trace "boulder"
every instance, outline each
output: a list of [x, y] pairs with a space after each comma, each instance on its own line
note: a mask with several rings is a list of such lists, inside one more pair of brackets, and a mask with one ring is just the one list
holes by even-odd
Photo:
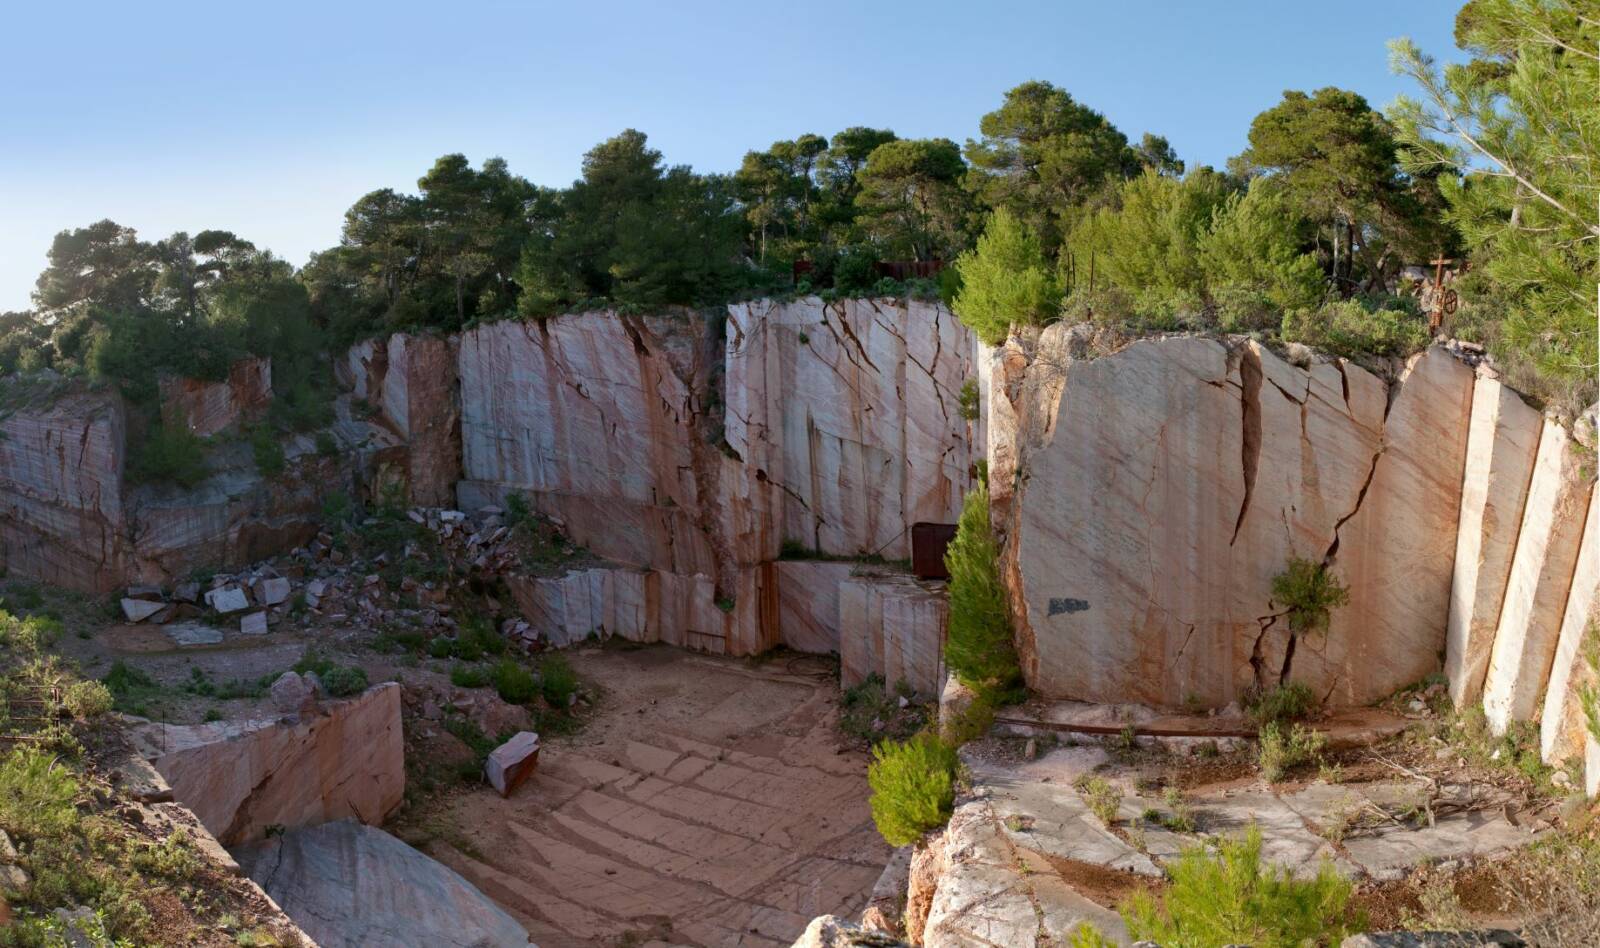
[[166, 606], [159, 601], [152, 601], [143, 599], [123, 598], [121, 602], [121, 608], [124, 615], [130, 622], [137, 623], [149, 618], [162, 610]]
[[225, 614], [245, 609], [251, 604], [243, 588], [230, 584], [205, 592], [205, 603], [216, 612]]
[[890, 934], [853, 924], [836, 916], [827, 915], [814, 918], [791, 948], [896, 948], [907, 944]]
[[264, 635], [269, 631], [267, 615], [265, 611], [248, 612], [240, 618], [240, 633], [247, 635]]
[[176, 601], [186, 603], [198, 603], [200, 596], [200, 588], [198, 583], [190, 581], [177, 584], [174, 589], [172, 598]]
[[1479, 377], [1475, 383], [1459, 518], [1448, 624], [1445, 668], [1452, 700], [1459, 709], [1480, 701], [1540, 436], [1541, 417], [1513, 391], [1494, 379]]
[[456, 948], [533, 948], [522, 925], [456, 872], [382, 830], [346, 819], [290, 831], [237, 851], [239, 864], [307, 935], [323, 948], [406, 948], [423, 945]]
[[268, 577], [257, 580], [253, 585], [252, 590], [255, 601], [258, 605], [268, 606], [277, 605], [286, 601], [289, 597], [291, 589], [290, 579], [279, 577]]
[[125, 597], [131, 599], [159, 602], [163, 600], [162, 588], [158, 585], [146, 584], [129, 586], [125, 593]]
[[301, 714], [310, 712], [316, 708], [317, 689], [311, 676], [303, 677], [292, 670], [280, 676], [270, 687], [270, 695], [275, 708], [285, 714]]
[[485, 762], [485, 775], [490, 784], [503, 797], [507, 797], [532, 775], [538, 764], [539, 738], [536, 733], [523, 730], [491, 752]]

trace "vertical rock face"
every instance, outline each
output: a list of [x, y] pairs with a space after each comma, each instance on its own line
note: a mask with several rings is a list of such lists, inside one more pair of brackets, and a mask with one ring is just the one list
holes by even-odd
[[[463, 460], [462, 505], [522, 492], [532, 507], [560, 519], [574, 538], [598, 554], [627, 564], [685, 574], [718, 575], [717, 553], [706, 516], [716, 506], [713, 448], [697, 451], [697, 423], [706, 411], [699, 394], [675, 371], [663, 340], [642, 319], [606, 312], [561, 317], [538, 323], [502, 322], [471, 330], [460, 341]], [[654, 328], [695, 337], [698, 325], [687, 315], [676, 326], [659, 319]]]
[[1484, 709], [1495, 732], [1504, 732], [1511, 722], [1535, 719], [1559, 641], [1562, 619], [1577, 560], [1590, 489], [1577, 446], [1557, 423], [1545, 420], [1484, 688]]
[[782, 560], [772, 564], [778, 591], [777, 616], [783, 644], [797, 651], [819, 654], [841, 653], [840, 585], [848, 580], [857, 565], [849, 562], [829, 562]]
[[383, 396], [384, 411], [398, 422], [408, 447], [408, 490], [411, 503], [427, 506], [448, 506], [454, 502], [455, 486], [462, 472], [457, 364], [454, 340], [438, 337], [397, 335], [390, 338]]
[[1376, 460], [1363, 501], [1337, 526], [1327, 559], [1351, 591], [1349, 605], [1334, 612], [1327, 634], [1304, 643], [1304, 655], [1295, 659], [1296, 676], [1334, 689], [1335, 703], [1366, 704], [1437, 671], [1445, 643], [1464, 462], [1474, 379], [1472, 370], [1440, 348], [1413, 357], [1399, 375], [1383, 430], [1383, 452]]
[[0, 417], [0, 567], [19, 575], [78, 590], [103, 593], [123, 584], [126, 554], [122, 497], [125, 415], [120, 397], [108, 392], [70, 394], [35, 405], [24, 403]]
[[1509, 574], [1541, 430], [1540, 415], [1511, 390], [1492, 378], [1479, 378], [1475, 386], [1463, 484], [1447, 636], [1446, 672], [1455, 706], [1464, 707], [1480, 700]]
[[[1215, 705], [1234, 700], [1247, 688], [1301, 680], [1336, 704], [1360, 704], [1380, 697], [1432, 670], [1443, 645], [1473, 373], [1442, 350], [1426, 352], [1405, 366], [1391, 394], [1379, 378], [1343, 360], [1293, 367], [1255, 343], [1188, 337], [1141, 340], [1112, 354], [1090, 357], [1085, 328], [1055, 325], [1033, 340], [1010, 341], [992, 357], [989, 443], [991, 474], [1026, 674], [1032, 687], [1051, 695], [1172, 705], [1192, 697]], [[1327, 563], [1352, 589], [1351, 605], [1337, 612], [1326, 635], [1292, 636], [1271, 596], [1271, 582], [1292, 557]]]
[[175, 798], [189, 808], [221, 843], [229, 846], [260, 838], [269, 826], [300, 827], [348, 817], [376, 825], [401, 804], [405, 778], [400, 685], [386, 682], [351, 700], [326, 704], [324, 713], [285, 722], [224, 722], [212, 725], [142, 724], [133, 729], [129, 737], [172, 788]]
[[262, 416], [270, 405], [272, 394], [271, 359], [247, 358], [236, 361], [230, 366], [227, 380], [216, 382], [177, 377], [165, 377], [159, 382], [162, 420], [167, 427], [187, 429], [198, 437], [208, 437]]
[[347, 453], [322, 457], [310, 436], [298, 436], [285, 443], [286, 468], [272, 479], [257, 471], [248, 444], [237, 443], [214, 450], [208, 459], [214, 472], [193, 489], [180, 489], [172, 485], [145, 485], [129, 489], [126, 495], [127, 520], [124, 529], [129, 539], [128, 573], [135, 581], [163, 583], [205, 567], [246, 563], [308, 542], [322, 525], [322, 500], [335, 489], [355, 495], [362, 459], [361, 449], [346, 443]]
[[1579, 696], [1580, 689], [1596, 685], [1594, 670], [1588, 666], [1583, 654], [1585, 638], [1596, 619], [1600, 619], [1600, 502], [1597, 498], [1600, 488], [1591, 488], [1579, 553], [1561, 623], [1557, 647], [1541, 715], [1541, 751], [1544, 762], [1555, 765], [1584, 752], [1586, 726]]
[[849, 688], [878, 673], [889, 688], [903, 682], [923, 695], [938, 695], [944, 680], [942, 651], [948, 615], [948, 604], [941, 584], [922, 583], [903, 576], [863, 576], [852, 577], [838, 586], [841, 675], [841, 686]]
[[727, 324], [725, 438], [757, 480], [774, 486], [773, 513], [784, 539], [828, 555], [880, 555], [895, 559], [909, 557], [909, 526], [918, 521], [955, 522], [969, 479], [972, 434], [958, 404], [963, 382], [976, 373], [972, 335], [943, 307], [918, 301], [854, 300], [827, 303], [812, 298], [786, 303], [763, 302], [731, 306]]
[[[1213, 698], [1226, 693], [1232, 669], [1233, 636], [1226, 617], [1228, 562], [1215, 554], [1225, 549], [1245, 493], [1240, 461], [1243, 450], [1239, 373], [1222, 344], [1204, 338], [1138, 342], [1112, 357], [1085, 361], [1038, 356], [1041, 379], [1029, 379], [1022, 398], [1049, 393], [1060, 376], [1059, 407], [1030, 400], [1017, 414], [1028, 421], [1017, 448], [1009, 548], [1021, 583], [1020, 620], [1025, 673], [1032, 687], [1051, 695], [1163, 702], [1177, 681], [1212, 682]], [[1038, 344], [1040, 354], [1060, 349], [1068, 327], [1046, 329]], [[1006, 440], [991, 429], [991, 451]]]

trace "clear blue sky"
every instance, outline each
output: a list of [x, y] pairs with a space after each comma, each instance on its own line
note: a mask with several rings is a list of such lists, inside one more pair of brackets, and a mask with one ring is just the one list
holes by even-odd
[[494, 154], [537, 183], [561, 185], [574, 178], [586, 148], [628, 126], [644, 130], [670, 161], [709, 171], [734, 169], [745, 151], [805, 132], [827, 135], [850, 124], [890, 127], [903, 136], [944, 136], [963, 142], [1008, 87], [1032, 78], [1051, 81], [1102, 112], [1133, 139], [1148, 130], [1167, 135], [1185, 161], [1219, 165], [1243, 148], [1250, 119], [1288, 90], [1343, 85], [1382, 108], [1407, 86], [1387, 71], [1385, 40], [1407, 34], [1442, 59], [1454, 54], [1450, 31], [1461, 0], [1174, 2], [885, 2], [810, 0], [798, 3], [709, 2], [415, 3], [409, 2], [9, 3], [0, 37], [0, 310], [24, 307], [53, 233], [109, 217], [152, 239], [176, 230], [229, 229], [301, 265], [311, 251], [336, 243], [343, 211], [363, 192], [385, 186], [409, 189], [437, 155], [460, 150], [476, 163]]

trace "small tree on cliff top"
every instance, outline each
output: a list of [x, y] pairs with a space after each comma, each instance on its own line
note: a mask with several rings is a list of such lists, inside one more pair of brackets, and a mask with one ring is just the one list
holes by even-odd
[[950, 605], [949, 634], [945, 649], [946, 664], [960, 681], [986, 698], [999, 698], [1020, 688], [1021, 677], [1005, 599], [998, 572], [998, 551], [989, 520], [989, 493], [985, 484], [967, 494], [956, 535], [947, 548], [944, 561], [950, 573], [949, 594]]
[[1038, 239], [1028, 231], [1025, 224], [1008, 210], [1001, 208], [992, 215], [975, 249], [962, 254], [954, 264], [961, 277], [961, 288], [952, 305], [958, 317], [986, 343], [993, 345], [1003, 342], [1012, 322], [1042, 323], [1053, 317], [1060, 303], [1061, 291], [1046, 261]]

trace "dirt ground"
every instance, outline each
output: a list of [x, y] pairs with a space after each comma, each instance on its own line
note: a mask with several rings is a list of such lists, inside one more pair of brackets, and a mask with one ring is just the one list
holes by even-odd
[[701, 656], [662, 646], [626, 649], [579, 649], [568, 653], [580, 675], [603, 693], [597, 710], [577, 736], [547, 740], [536, 775], [507, 800], [486, 787], [446, 793], [393, 829], [459, 872], [524, 923], [540, 946], [788, 945], [815, 915], [858, 913], [891, 852], [872, 826], [867, 804], [866, 755], [846, 748], [836, 729], [839, 694], [832, 663], [798, 656], [763, 664]]

